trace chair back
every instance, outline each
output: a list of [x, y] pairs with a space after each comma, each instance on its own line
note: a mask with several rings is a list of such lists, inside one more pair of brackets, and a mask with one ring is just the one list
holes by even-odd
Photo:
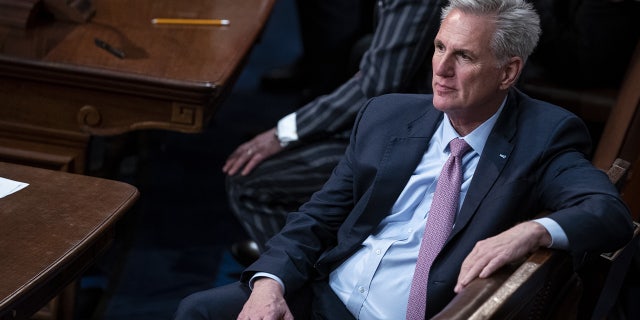
[[613, 163], [616, 158], [620, 158], [630, 161], [635, 161], [638, 156], [640, 144], [640, 112], [638, 112], [640, 104], [640, 40], [629, 64], [627, 73], [620, 89], [617, 100], [608, 118], [592, 161], [595, 166], [603, 170], [607, 170]]

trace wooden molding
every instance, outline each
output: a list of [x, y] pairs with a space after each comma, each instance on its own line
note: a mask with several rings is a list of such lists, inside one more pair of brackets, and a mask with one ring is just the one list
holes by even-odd
[[9, 27], [26, 28], [32, 21], [40, 4], [40, 0], [0, 0], [0, 25], [9, 26]]

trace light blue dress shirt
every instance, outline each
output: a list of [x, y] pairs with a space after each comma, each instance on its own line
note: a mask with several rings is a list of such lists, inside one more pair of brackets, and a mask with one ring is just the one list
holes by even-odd
[[[382, 220], [374, 232], [363, 243], [361, 248], [330, 274], [329, 283], [336, 294], [356, 319], [404, 319], [410, 287], [426, 221], [440, 172], [450, 153], [448, 145], [452, 139], [459, 137], [445, 113], [443, 121], [439, 125], [430, 141], [427, 150], [391, 210], [390, 214]], [[472, 132], [463, 138], [472, 148], [462, 159], [463, 175], [458, 211], [463, 203], [487, 139], [504, 106], [504, 102], [496, 113]], [[550, 231], [556, 247], [566, 246], [566, 236], [557, 223], [550, 219], [537, 220]], [[284, 285], [280, 279], [271, 274], [257, 273], [252, 279], [251, 283], [258, 277], [269, 277]]]
[[[362, 248], [330, 274], [330, 286], [356, 319], [404, 319], [409, 292], [428, 213], [441, 169], [449, 156], [449, 142], [459, 136], [446, 115], [430, 141], [426, 152], [393, 207], [390, 214], [382, 220], [375, 232], [364, 241]], [[502, 108], [499, 111], [463, 139], [473, 148], [462, 158], [463, 177], [459, 202], [459, 208], [461, 207], [488, 136], [492, 129]]]

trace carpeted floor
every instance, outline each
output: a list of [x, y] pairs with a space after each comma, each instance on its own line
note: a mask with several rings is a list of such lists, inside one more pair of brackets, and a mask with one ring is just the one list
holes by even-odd
[[243, 231], [227, 207], [224, 180], [221, 168], [228, 154], [241, 142], [274, 125], [277, 119], [295, 109], [298, 97], [293, 94], [271, 94], [261, 90], [259, 84], [260, 75], [267, 70], [291, 62], [301, 53], [294, 0], [277, 1], [260, 42], [255, 47], [232, 92], [204, 132], [196, 135], [161, 131], [143, 131], [113, 138], [97, 138], [92, 141], [91, 173], [131, 183], [139, 188], [141, 195], [136, 205], [118, 225], [116, 239], [110, 250], [81, 279], [77, 306], [76, 319], [153, 320], [171, 319], [179, 300], [192, 292], [235, 281], [243, 268], [230, 256], [229, 247], [234, 241], [246, 238]]

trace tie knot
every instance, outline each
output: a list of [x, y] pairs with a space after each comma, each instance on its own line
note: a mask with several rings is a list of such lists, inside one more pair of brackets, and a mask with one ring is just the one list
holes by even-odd
[[456, 157], [460, 157], [466, 153], [470, 148], [470, 147], [466, 142], [465, 140], [458, 138], [454, 138], [456, 139], [451, 140], [449, 144], [450, 147], [451, 155]]

